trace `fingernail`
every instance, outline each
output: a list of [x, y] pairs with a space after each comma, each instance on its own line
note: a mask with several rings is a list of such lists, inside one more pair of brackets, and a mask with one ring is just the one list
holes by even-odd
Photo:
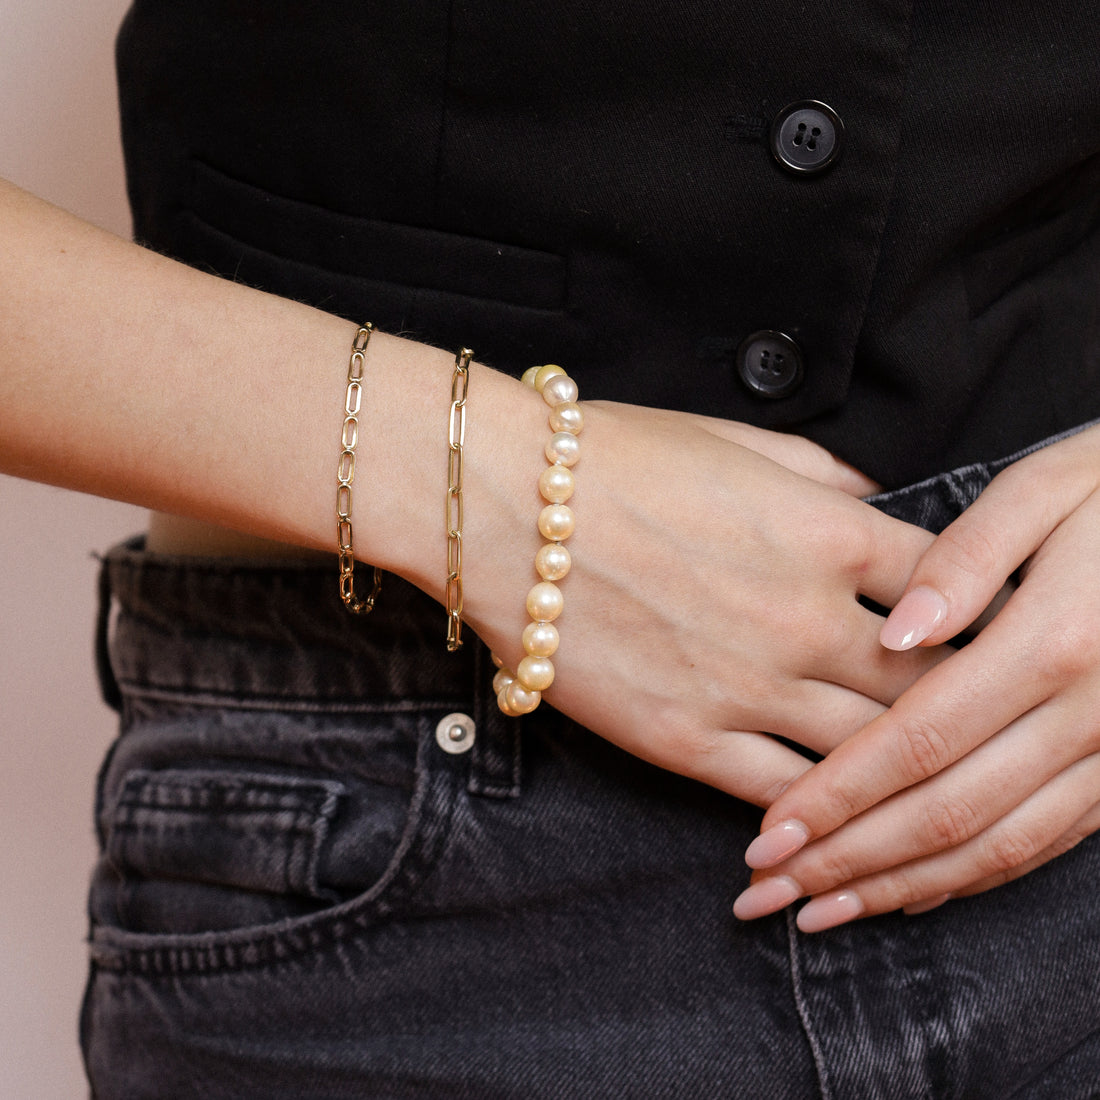
[[948, 608], [946, 601], [940, 593], [929, 587], [921, 586], [906, 593], [889, 615], [880, 632], [880, 642], [886, 648], [897, 651], [908, 650], [925, 640], [946, 617]]
[[837, 926], [860, 916], [864, 911], [864, 906], [858, 895], [851, 891], [845, 891], [824, 895], [813, 899], [799, 911], [796, 922], [801, 932], [813, 933]]
[[745, 853], [745, 861], [752, 869], [764, 869], [774, 866], [798, 851], [806, 844], [809, 838], [809, 829], [798, 820], [788, 820], [771, 827], [752, 841]]
[[928, 912], [942, 905], [951, 899], [952, 894], [948, 893], [943, 894], [923, 901], [912, 903], [903, 907], [903, 911], [906, 915], [913, 916]]
[[740, 920], [753, 920], [773, 913], [787, 906], [801, 896], [802, 891], [794, 880], [786, 876], [777, 876], [764, 879], [752, 884], [735, 900], [733, 908], [734, 915]]

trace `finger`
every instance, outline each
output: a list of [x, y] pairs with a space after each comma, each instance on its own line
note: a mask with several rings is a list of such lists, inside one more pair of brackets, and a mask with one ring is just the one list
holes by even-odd
[[764, 831], [791, 820], [801, 822], [808, 837], [820, 838], [887, 797], [936, 775], [1051, 696], [1058, 685], [1029, 645], [1017, 644], [1024, 631], [1011, 604], [998, 619], [968, 645], [931, 670], [899, 698], [892, 708], [837, 748], [809, 774], [796, 781], [769, 809], [762, 824]]
[[767, 806], [798, 776], [813, 766], [811, 760], [765, 733], [734, 730], [673, 730], [666, 727], [638, 744], [624, 745], [630, 752], [662, 768], [701, 782], [758, 806]]
[[906, 649], [922, 643], [937, 644], [958, 634], [982, 614], [1012, 573], [1037, 550], [1062, 520], [1080, 506], [1096, 488], [1095, 461], [1078, 461], [1079, 436], [1046, 450], [1038, 452], [1002, 471], [963, 514], [942, 532], [920, 560], [905, 590], [883, 627], [881, 643], [890, 649]]
[[887, 912], [947, 894], [957, 896], [981, 881], [997, 886], [1021, 875], [1062, 852], [1061, 839], [1081, 830], [1087, 815], [1094, 814], [1100, 781], [1100, 757], [1093, 756], [1075, 764], [979, 836], [961, 846], [846, 885], [843, 889], [815, 897], [800, 912], [796, 921], [802, 932], [817, 932], [853, 919]]
[[696, 419], [700, 426], [720, 437], [757, 452], [798, 474], [856, 497], [865, 497], [881, 491], [882, 486], [824, 448], [805, 437], [772, 431], [737, 421], [732, 421], [698, 415]]
[[1089, 811], [1051, 845], [1046, 848], [1032, 859], [1006, 872], [1000, 872], [979, 880], [964, 888], [955, 891], [951, 896], [956, 897], [970, 896], [987, 891], [1014, 879], [1022, 877], [1046, 863], [1069, 851], [1100, 829], [1100, 803]]
[[[632, 411], [636, 417], [648, 417], [654, 422], [687, 422], [721, 439], [757, 453], [795, 473], [855, 497], [869, 496], [881, 491], [881, 485], [813, 441], [801, 436], [761, 428], [742, 422], [677, 411], [637, 406]], [[614, 402], [590, 401], [588, 407], [613, 406]]]
[[832, 683], [800, 681], [784, 693], [783, 705], [770, 724], [769, 732], [801, 745], [820, 756], [825, 756], [887, 709], [883, 703], [852, 690]]
[[904, 653], [890, 653], [877, 644], [877, 624], [882, 620], [850, 599], [846, 617], [830, 615], [810, 643], [803, 640], [788, 672], [789, 677], [780, 692], [770, 680], [761, 680], [760, 670], [752, 671], [734, 662], [716, 687], [727, 695], [716, 718], [726, 728], [763, 728], [824, 755], [876, 718], [910, 686], [954, 651], [947, 647], [923, 648]]
[[[806, 893], [817, 894], [836, 888], [850, 881], [966, 843], [1007, 814], [1086, 753], [1097, 747], [1098, 736], [1092, 735], [1084, 748], [1074, 742], [1072, 725], [1080, 725], [1079, 709], [1057, 701], [1031, 711], [933, 779], [897, 794], [785, 860], [781, 871], [799, 883]], [[751, 865], [762, 866], [759, 846], [755, 854], [746, 853]]]
[[856, 593], [869, 598], [883, 607], [893, 608], [905, 594], [908, 582], [923, 557], [934, 544], [935, 537], [926, 530], [891, 517], [862, 502], [852, 502], [853, 514], [849, 522], [848, 540], [850, 548], [849, 567], [852, 572], [852, 583]]
[[878, 642], [878, 631], [883, 618], [852, 600], [846, 607], [843, 614], [835, 615], [827, 622], [814, 627], [814, 645], [808, 649], [808, 660], [801, 670], [806, 677], [814, 677], [841, 685], [882, 703], [892, 704], [921, 677], [956, 652], [946, 645], [933, 648], [922, 647], [904, 652], [895, 652], [884, 649]]
[[957, 847], [894, 866], [884, 871], [845, 882], [840, 888], [816, 893], [785, 870], [761, 876], [735, 902], [734, 912], [740, 919], [755, 919], [782, 908], [803, 896], [814, 895], [798, 916], [798, 927], [805, 932], [820, 931], [854, 919], [943, 899], [945, 895], [960, 896], [982, 882], [987, 889], [1019, 876], [1066, 849], [1058, 847], [1064, 837], [1067, 843], [1091, 820], [1100, 787], [1100, 757], [1093, 755], [1063, 771], [1030, 797], [977, 836]]

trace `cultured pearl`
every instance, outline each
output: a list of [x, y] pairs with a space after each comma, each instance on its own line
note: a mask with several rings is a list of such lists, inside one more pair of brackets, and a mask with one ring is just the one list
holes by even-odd
[[576, 464], [580, 456], [580, 446], [579, 441], [575, 435], [567, 432], [556, 432], [547, 443], [545, 450], [546, 457], [549, 462], [571, 467]]
[[541, 512], [538, 521], [538, 529], [545, 538], [551, 541], [561, 541], [571, 536], [575, 529], [575, 515], [567, 505], [561, 504], [549, 504]]
[[583, 429], [583, 412], [578, 404], [571, 402], [567, 402], [556, 406], [550, 411], [549, 423], [553, 432], [565, 431], [576, 435]]
[[536, 555], [535, 564], [536, 570], [541, 578], [548, 581], [558, 581], [567, 575], [571, 567], [571, 555], [568, 549], [559, 543], [551, 542], [542, 546]]
[[541, 393], [547, 381], [556, 376], [562, 375], [566, 374], [565, 370], [556, 364], [547, 364], [538, 368], [534, 377], [534, 388]]
[[551, 503], [558, 504], [564, 503], [572, 496], [575, 486], [574, 476], [568, 468], [555, 464], [546, 468], [540, 475], [538, 481], [539, 490], [544, 499]]
[[576, 402], [579, 395], [577, 383], [566, 374], [553, 376], [545, 382], [542, 388], [542, 395], [548, 405], [553, 406], [568, 402]]
[[555, 653], [559, 644], [559, 634], [557, 629], [551, 622], [530, 622], [523, 631], [522, 640], [525, 651], [531, 656], [550, 657]]
[[529, 592], [526, 601], [526, 609], [533, 620], [545, 622], [551, 622], [561, 614], [564, 606], [564, 600], [560, 590], [553, 582], [543, 581], [534, 585]]
[[574, 533], [576, 517], [566, 503], [575, 492], [575, 480], [570, 468], [580, 460], [578, 436], [584, 424], [577, 385], [559, 365], [549, 364], [527, 370], [521, 380], [539, 391], [550, 408], [549, 422], [553, 435], [543, 450], [550, 465], [539, 477], [539, 492], [548, 503], [539, 514], [538, 529], [548, 541], [536, 554], [535, 567], [542, 580], [530, 589], [525, 605], [532, 620], [523, 631], [523, 644], [526, 654], [513, 675], [493, 653], [493, 660], [500, 670], [493, 679], [499, 708], [507, 716], [517, 716], [535, 711], [541, 701], [541, 693], [554, 683], [555, 669], [549, 658], [558, 650], [559, 634], [552, 622], [563, 610], [564, 598], [554, 582], [566, 576], [571, 568], [571, 554], [561, 543]]
[[541, 700], [541, 694], [537, 691], [528, 690], [518, 681], [514, 681], [505, 691], [505, 700], [512, 713], [519, 715], [530, 713], [537, 708]]
[[498, 693], [497, 698], [498, 706], [502, 713], [509, 717], [520, 717], [520, 712], [513, 709], [508, 701], [508, 690], [514, 682], [513, 680], [508, 686], [504, 688]]
[[548, 658], [529, 655], [522, 660], [517, 668], [516, 678], [524, 687], [533, 692], [543, 692], [552, 685], [554, 678], [554, 666]]

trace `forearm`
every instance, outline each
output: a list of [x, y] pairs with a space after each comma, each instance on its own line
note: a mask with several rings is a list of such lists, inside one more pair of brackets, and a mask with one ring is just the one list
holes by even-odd
[[[577, 532], [569, 541], [576, 566], [564, 583], [563, 639], [548, 700], [581, 723], [638, 755], [764, 805], [809, 764], [803, 756], [755, 731], [768, 730], [823, 753], [864, 725], [943, 655], [932, 650], [890, 655], [878, 645], [879, 618], [858, 603], [861, 593], [888, 607], [931, 537], [875, 511], [829, 483], [861, 479], [803, 440], [792, 466], [826, 470], [823, 484], [743, 447], [744, 427], [688, 414], [597, 403], [587, 403], [576, 494]], [[355, 329], [348, 321], [201, 273], [102, 233], [11, 189], [0, 190], [0, 220], [11, 243], [0, 261], [0, 469], [332, 553], [336, 585], [336, 488], [347, 362]], [[454, 354], [376, 332], [367, 351], [352, 509], [357, 557], [403, 575], [439, 599], [447, 577], [448, 422]], [[515, 668], [538, 547], [539, 475], [546, 467], [548, 408], [539, 394], [512, 378], [472, 365], [464, 465], [464, 619]]]
[[[4, 184], [0, 186], [0, 219], [6, 238], [0, 268], [0, 470], [306, 546], [334, 549], [336, 471], [347, 359], [355, 327], [326, 313], [199, 272], [112, 236]], [[453, 353], [376, 333], [368, 350], [354, 495], [356, 554], [402, 573], [438, 595], [445, 576], [446, 431]], [[488, 472], [498, 451], [526, 429], [537, 439], [538, 405], [518, 382], [477, 367], [471, 383], [471, 479]], [[498, 499], [467, 522], [495, 524], [503, 501]]]

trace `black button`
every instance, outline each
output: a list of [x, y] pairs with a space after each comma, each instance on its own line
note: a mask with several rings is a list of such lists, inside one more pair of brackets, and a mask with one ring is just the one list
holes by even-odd
[[817, 174], [829, 168], [839, 157], [844, 135], [843, 123], [837, 114], [826, 104], [816, 101], [802, 101], [789, 106], [779, 113], [772, 125], [770, 140], [773, 154], [782, 167], [795, 174]]
[[738, 373], [745, 386], [756, 395], [776, 399], [786, 397], [799, 388], [803, 378], [803, 360], [801, 350], [791, 338], [780, 332], [768, 330], [763, 330], [750, 334], [739, 346], [736, 359]]

